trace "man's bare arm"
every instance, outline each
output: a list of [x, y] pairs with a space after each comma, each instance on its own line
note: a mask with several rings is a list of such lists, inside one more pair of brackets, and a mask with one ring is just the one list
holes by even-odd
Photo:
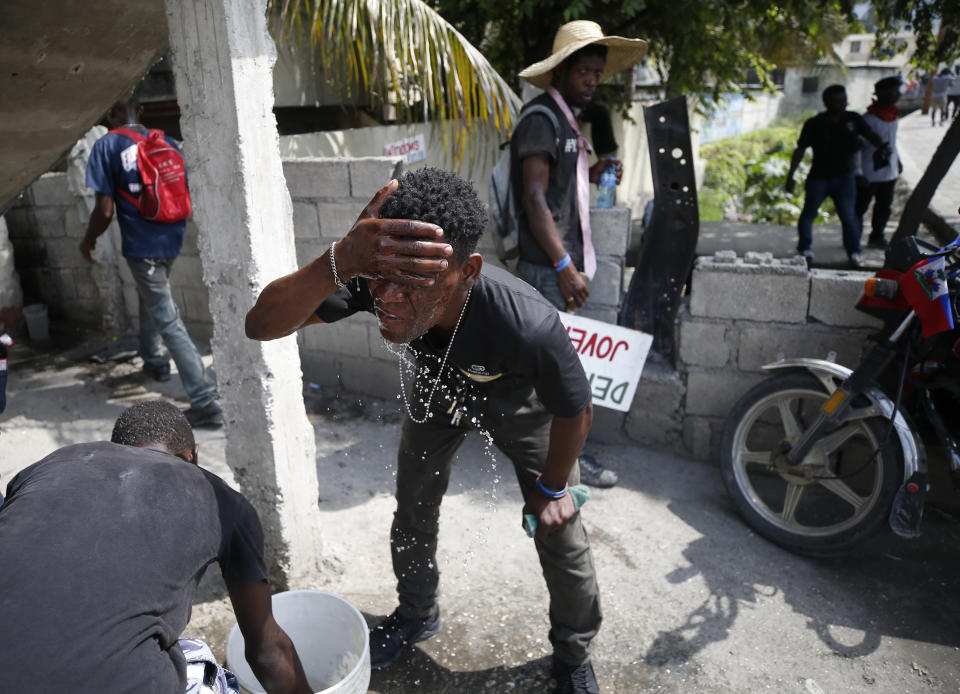
[[[548, 489], [557, 490], [563, 489], [583, 447], [592, 422], [592, 404], [588, 405], [583, 411], [571, 418], [554, 417], [550, 431], [548, 454], [541, 480]], [[551, 500], [535, 490], [527, 498], [523, 513], [532, 513], [538, 517], [538, 526], [537, 535], [541, 537], [559, 530], [571, 520], [576, 512], [569, 494], [557, 500]]]
[[111, 196], [103, 193], [97, 192], [94, 206], [89, 219], [86, 233], [79, 247], [82, 255], [90, 264], [95, 262], [92, 256], [98, 237], [105, 232], [114, 216], [114, 202]]
[[[344, 283], [356, 277], [393, 279], [414, 286], [428, 286], [434, 283], [436, 274], [445, 270], [453, 248], [442, 240], [443, 231], [434, 224], [410, 220], [378, 219], [377, 215], [382, 204], [396, 190], [397, 182], [392, 181], [375, 195], [346, 236], [333, 246], [338, 275]], [[245, 320], [246, 335], [251, 339], [268, 340], [284, 337], [309, 324], [320, 322], [314, 311], [324, 300], [337, 291], [328, 251], [295, 272], [273, 281], [263, 290]]]
[[296, 650], [289, 637], [276, 622], [272, 614], [271, 595], [267, 581], [248, 582], [228, 581], [227, 586], [238, 624], [245, 642], [245, 658], [259, 681], [269, 694], [311, 694], [313, 690], [308, 683]]
[[[526, 156], [522, 161], [523, 169], [523, 192], [522, 201], [530, 228], [535, 239], [553, 264], [559, 261], [568, 253], [561, 241], [546, 199], [546, 192], [549, 184], [550, 164], [548, 156], [544, 154]], [[557, 282], [567, 302], [567, 310], [579, 308], [589, 296], [589, 290], [579, 272], [572, 263], [557, 273]]]

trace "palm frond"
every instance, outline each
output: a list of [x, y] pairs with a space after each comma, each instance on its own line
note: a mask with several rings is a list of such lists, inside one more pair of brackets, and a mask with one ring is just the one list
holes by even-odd
[[480, 52], [423, 0], [270, 0], [271, 9], [280, 13], [284, 38], [289, 41], [309, 39], [319, 63], [333, 86], [346, 96], [354, 86], [369, 94], [373, 105], [395, 104], [399, 119], [409, 122], [417, 118], [436, 121], [442, 127], [445, 146], [450, 147], [459, 166], [474, 140], [471, 136], [480, 125], [492, 125], [503, 135], [509, 130], [521, 105], [520, 100]]

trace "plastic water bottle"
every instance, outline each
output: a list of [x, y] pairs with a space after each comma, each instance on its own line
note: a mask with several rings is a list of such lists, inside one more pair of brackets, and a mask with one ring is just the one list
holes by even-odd
[[616, 186], [617, 186], [616, 166], [616, 162], [610, 162], [604, 169], [600, 177], [598, 187], [598, 194], [596, 203], [596, 207], [602, 209], [612, 208], [614, 206]]

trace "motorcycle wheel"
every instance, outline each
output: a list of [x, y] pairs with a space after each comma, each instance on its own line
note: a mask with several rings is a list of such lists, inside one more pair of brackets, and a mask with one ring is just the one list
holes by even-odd
[[721, 460], [722, 480], [738, 512], [760, 535], [793, 552], [817, 556], [832, 556], [848, 552], [884, 525], [895, 494], [904, 479], [900, 445], [895, 432], [889, 432], [889, 421], [881, 416], [853, 417], [821, 436], [799, 467], [789, 468], [782, 453], [813, 422], [829, 394], [819, 379], [805, 370], [780, 373], [753, 387], [739, 400], [727, 418], [722, 441]]

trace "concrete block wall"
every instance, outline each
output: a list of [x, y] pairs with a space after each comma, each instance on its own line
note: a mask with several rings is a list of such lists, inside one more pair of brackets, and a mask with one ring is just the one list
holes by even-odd
[[40, 302], [47, 304], [50, 319], [83, 325], [99, 325], [101, 310], [100, 301], [93, 274], [93, 267], [83, 259], [78, 248], [86, 230], [87, 220], [81, 212], [76, 197], [68, 191], [65, 173], [46, 173], [18, 197], [5, 213], [10, 240], [14, 248], [16, 269], [19, 274], [25, 303]]
[[726, 251], [697, 259], [693, 272], [689, 301], [678, 318], [679, 361], [677, 368], [686, 388], [682, 411], [683, 451], [705, 460], [717, 454], [725, 416], [743, 393], [765, 377], [764, 364], [797, 357], [829, 358], [852, 369], [860, 359], [865, 341], [882, 323], [854, 309], [865, 280], [872, 275], [867, 272], [816, 270], [808, 271], [803, 258], [774, 259], [771, 254], [751, 253], [740, 259], [732, 252]]

